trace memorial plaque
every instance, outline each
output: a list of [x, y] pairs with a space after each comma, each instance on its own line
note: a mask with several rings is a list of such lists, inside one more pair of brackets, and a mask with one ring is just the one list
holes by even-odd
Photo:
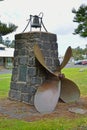
[[19, 81], [27, 82], [26, 81], [26, 75], [27, 67], [25, 66], [20, 66], [19, 71]]

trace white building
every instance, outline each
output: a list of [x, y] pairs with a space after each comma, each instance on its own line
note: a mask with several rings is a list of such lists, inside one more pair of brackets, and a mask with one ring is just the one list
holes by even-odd
[[14, 48], [7, 48], [5, 45], [1, 44], [0, 44], [0, 66], [7, 67], [12, 66], [13, 65], [14, 53]]

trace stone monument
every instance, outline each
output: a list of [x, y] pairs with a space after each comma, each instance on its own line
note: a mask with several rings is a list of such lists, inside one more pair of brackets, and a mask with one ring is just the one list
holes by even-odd
[[46, 65], [47, 65], [50, 70], [55, 71], [55, 70], [59, 64], [58, 55], [58, 49], [57, 38], [56, 34], [51, 33], [47, 32], [37, 31], [38, 32], [34, 31], [32, 32], [16, 34], [15, 37], [15, 46], [14, 59], [14, 63], [12, 72], [11, 85], [10, 83], [9, 97], [11, 100], [15, 100], [19, 101], [33, 105], [34, 101], [34, 97], [35, 93], [37, 90], [38, 86], [40, 86], [44, 81], [47, 78], [48, 74], [46, 70], [42, 67], [35, 57], [33, 48], [36, 43], [38, 44], [42, 51], [44, 56]]

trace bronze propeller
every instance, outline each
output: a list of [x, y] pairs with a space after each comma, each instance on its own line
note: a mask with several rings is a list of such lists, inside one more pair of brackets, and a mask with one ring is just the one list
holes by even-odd
[[[68, 79], [63, 76], [62, 77], [61, 70], [63, 69], [70, 59], [72, 55], [72, 52], [71, 47], [67, 47], [69, 48], [67, 49], [63, 60], [60, 66], [58, 66], [56, 70], [55, 71], [55, 72], [52, 71], [46, 66], [43, 54], [42, 53], [39, 46], [37, 45], [39, 44], [35, 44], [34, 47], [34, 53], [36, 58], [39, 62], [52, 76], [52, 77], [52, 79], [48, 79], [50, 80], [44, 82], [41, 86], [39, 86], [35, 95], [34, 102], [34, 104], [37, 110], [42, 113], [48, 113], [53, 111], [56, 106], [56, 105], [58, 101], [59, 97], [65, 102], [72, 102], [78, 100], [80, 95], [80, 92], [77, 85], [72, 81]], [[57, 77], [55, 78], [53, 78], [53, 77]]]

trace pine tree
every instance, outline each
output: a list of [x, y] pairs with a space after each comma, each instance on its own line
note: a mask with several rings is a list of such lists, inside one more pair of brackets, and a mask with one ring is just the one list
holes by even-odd
[[8, 25], [4, 23], [1, 23], [0, 21], [0, 35], [3, 36], [8, 34], [11, 33], [17, 29], [17, 26], [13, 25], [15, 24], [9, 23], [9, 25]]
[[[17, 26], [12, 23], [9, 23], [9, 25], [5, 24], [7, 23], [2, 23], [0, 20], [0, 42], [2, 42], [3, 38], [2, 40], [2, 36], [6, 35], [13, 32], [14, 31], [16, 31], [17, 27]], [[0, 1], [4, 1], [2, 0], [0, 0]]]
[[78, 34], [82, 37], [87, 37], [87, 5], [82, 4], [76, 12], [76, 9], [74, 8], [72, 9], [72, 13], [76, 14], [75, 15], [74, 20], [73, 18], [73, 22], [77, 22], [78, 24], [77, 28], [75, 29], [73, 34]]

